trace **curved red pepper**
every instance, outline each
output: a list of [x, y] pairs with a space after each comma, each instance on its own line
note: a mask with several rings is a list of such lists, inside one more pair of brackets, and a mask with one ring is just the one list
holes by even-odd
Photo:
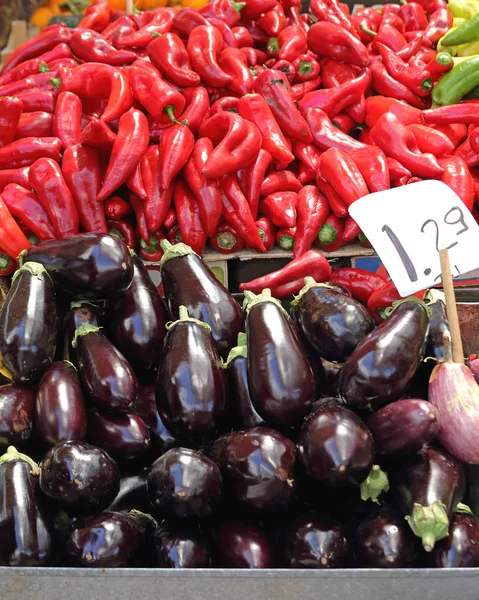
[[0, 86], [21, 80], [35, 74], [42, 72], [42, 69], [52, 69], [51, 64], [59, 60], [72, 58], [72, 54], [68, 45], [64, 43], [61, 43], [56, 45], [53, 49], [46, 52], [35, 58], [22, 62], [2, 76], [0, 76]]
[[[366, 46], [351, 32], [346, 29], [342, 26], [335, 23], [324, 21], [319, 21], [310, 28], [307, 35], [308, 46], [311, 51], [321, 56], [327, 56], [361, 67], [366, 67], [369, 63], [369, 55]], [[354, 29], [351, 24], [351, 29]]]
[[22, 251], [28, 249], [31, 245], [19, 226], [13, 218], [1, 197], [0, 198], [0, 249], [5, 252], [15, 261]]
[[294, 100], [297, 101], [301, 100], [304, 96], [304, 95], [317, 89], [318, 89], [321, 83], [321, 77], [317, 77], [317, 78], [293, 85], [291, 89], [292, 91]]
[[58, 71], [51, 71], [53, 72], [39, 73], [35, 74], [23, 79], [5, 85], [0, 88], [0, 96], [6, 96], [10, 95], [13, 96], [27, 92], [31, 90], [35, 90], [56, 91], [58, 87], [58, 78], [57, 80]]
[[135, 232], [133, 226], [129, 222], [122, 220], [108, 220], [107, 223], [108, 233], [112, 236], [122, 240], [128, 247], [134, 250], [137, 248], [137, 244]]
[[188, 37], [196, 27], [203, 26], [208, 26], [209, 24], [208, 20], [198, 11], [192, 8], [186, 7], [177, 11], [172, 22], [172, 28], [187, 37]]
[[320, 109], [312, 108], [305, 111], [304, 115], [313, 135], [314, 142], [320, 149], [325, 150], [329, 148], [338, 148], [347, 152], [356, 149], [365, 147], [365, 144], [361, 143], [342, 131], [335, 127], [327, 115]]
[[407, 86], [393, 78], [388, 72], [384, 64], [378, 62], [371, 64], [372, 83], [372, 87], [377, 93], [390, 98], [401, 100], [403, 100], [414, 107], [423, 108], [423, 104], [418, 96], [411, 91]]
[[218, 18], [222, 20], [231, 27], [235, 25], [239, 22], [242, 9], [246, 4], [243, 2], [237, 2], [234, 0], [212, 0], [207, 4], [198, 10], [201, 14], [208, 19], [213, 18]]
[[267, 55], [262, 51], [256, 48], [249, 47], [243, 48], [243, 47], [239, 50], [244, 54], [248, 61], [249, 66], [252, 67], [261, 66], [267, 59]]
[[2, 193], [1, 197], [11, 214], [22, 222], [40, 240], [49, 240], [55, 238], [55, 234], [47, 213], [36, 195], [31, 191], [17, 184], [12, 183], [6, 186]]
[[479, 124], [479, 115], [478, 104], [472, 101], [470, 102], [463, 102], [459, 104], [444, 106], [432, 109], [424, 110], [422, 114], [426, 124], [452, 124], [459, 123], [474, 124]]
[[283, 192], [275, 192], [266, 197], [261, 199], [259, 205], [259, 212], [270, 219], [277, 227], [293, 227], [296, 225], [297, 215], [296, 208], [298, 196], [296, 192], [288, 191]]
[[309, 167], [305, 163], [300, 163], [298, 171], [298, 178], [300, 182], [304, 185], [309, 184], [314, 184], [316, 177], [316, 170]]
[[163, 191], [160, 186], [160, 151], [157, 145], [149, 147], [141, 160], [140, 166], [146, 197], [144, 204], [144, 213], [148, 229], [151, 233], [157, 231], [162, 225], [171, 203], [172, 193], [171, 187]]
[[27, 113], [23, 113], [20, 119], [16, 130], [15, 139], [19, 139], [29, 137], [48, 137], [52, 136], [53, 124], [53, 115], [46, 112], [36, 111], [38, 112]]
[[220, 19], [214, 17], [209, 19], [209, 24], [217, 28], [221, 32], [223, 39], [223, 44], [224, 48], [234, 48], [238, 49], [238, 44], [232, 30], [225, 22]]
[[425, 39], [429, 40], [432, 44], [436, 44], [447, 32], [453, 26], [453, 16], [447, 7], [440, 7], [431, 14], [428, 25], [424, 32]]
[[239, 112], [238, 108], [239, 98], [232, 96], [223, 96], [214, 102], [211, 107], [211, 117], [221, 111], [226, 111], [235, 113]]
[[167, 214], [164, 221], [164, 227], [167, 229], [171, 229], [175, 224], [177, 219], [176, 218], [176, 213], [174, 209], [171, 205], [167, 212]]
[[122, 198], [118, 196], [113, 196], [106, 200], [103, 204], [105, 215], [108, 220], [114, 220], [114, 221], [123, 219], [131, 213], [132, 209], [130, 204]]
[[81, 133], [81, 126], [82, 104], [80, 98], [75, 94], [71, 92], [61, 92], [58, 97], [53, 120], [53, 135], [62, 140], [65, 149], [66, 148], [80, 143]]
[[190, 246], [197, 254], [201, 255], [205, 246], [207, 237], [204, 225], [201, 216], [199, 204], [196, 197], [186, 184], [183, 179], [177, 178], [174, 188], [173, 199], [181, 235], [183, 242]]
[[96, 31], [101, 31], [108, 25], [112, 11], [112, 10], [107, 0], [95, 0], [86, 10], [83, 18], [78, 25], [78, 28], [83, 29], [92, 29]]
[[293, 152], [295, 157], [310, 168], [316, 171], [319, 167], [320, 162], [320, 158], [322, 151], [317, 148], [314, 144], [305, 144], [301, 142], [295, 141], [293, 144]]
[[81, 60], [87, 62], [103, 63], [115, 66], [122, 66], [134, 62], [137, 58], [136, 53], [126, 50], [118, 50], [108, 42], [97, 32], [89, 30], [77, 30], [73, 32], [70, 42], [70, 46], [75, 56]]
[[[369, 298], [367, 303], [367, 307], [370, 313], [373, 317], [376, 323], [380, 324], [383, 320], [383, 309], [390, 307], [394, 302], [401, 299], [401, 297], [394, 283], [392, 281], [387, 283], [382, 287], [374, 291]], [[423, 299], [425, 291], [423, 290], [413, 295], [420, 299]]]
[[18, 98], [4, 96], [6, 97], [0, 97], [0, 148], [11, 143], [14, 139], [20, 120], [22, 114], [23, 106], [22, 100]]
[[226, 48], [219, 54], [218, 64], [223, 71], [231, 76], [232, 80], [227, 87], [242, 96], [251, 92], [254, 83], [253, 76], [247, 65], [247, 61], [243, 53], [237, 48]]
[[247, 167], [238, 172], [238, 177], [241, 188], [249, 204], [253, 218], [256, 219], [258, 212], [258, 206], [261, 189], [266, 173], [272, 162], [272, 157], [266, 150], [260, 149], [257, 158]]
[[35, 112], [39, 111], [46, 112], [53, 114], [55, 108], [57, 97], [56, 93], [42, 90], [38, 91], [31, 91], [20, 94], [16, 97], [21, 100], [23, 104], [23, 112]]
[[280, 171], [276, 171], [268, 174], [263, 181], [260, 190], [260, 196], [263, 197], [268, 196], [276, 192], [284, 192], [289, 191], [298, 192], [302, 189], [302, 185], [293, 172], [285, 170]]
[[464, 159], [458, 156], [447, 156], [438, 160], [439, 164], [444, 170], [441, 181], [449, 186], [461, 199], [469, 210], [472, 211], [475, 195], [475, 186], [467, 165]]
[[320, 21], [326, 21], [340, 26], [354, 34], [354, 27], [349, 17], [349, 10], [347, 14], [341, 8], [345, 5], [335, 0], [312, 0], [310, 4], [310, 9], [314, 16]]
[[316, 176], [316, 184], [318, 188], [325, 196], [327, 198], [328, 204], [333, 214], [339, 219], [344, 219], [348, 214], [348, 208], [345, 202], [341, 198], [338, 193], [328, 181], [321, 176], [321, 171], [318, 169]]
[[104, 121], [98, 119], [94, 119], [89, 122], [81, 132], [80, 140], [82, 144], [90, 146], [101, 152], [106, 153], [110, 152], [116, 139], [116, 135]]
[[151, 237], [150, 232], [149, 232], [143, 207], [144, 207], [142, 200], [134, 193], [129, 193], [129, 201], [134, 210], [137, 225], [136, 230], [140, 237], [140, 246], [145, 247], [150, 245]]
[[258, 18], [263, 14], [274, 8], [276, 4], [276, 0], [246, 0], [243, 2], [244, 6], [241, 12], [241, 18], [247, 21], [252, 21]]
[[200, 86], [201, 79], [199, 75], [192, 70], [188, 53], [181, 39], [175, 33], [165, 33], [160, 37], [153, 40], [148, 46], [148, 55], [150, 59], [166, 79], [181, 87]]
[[113, 44], [113, 46], [118, 47], [118, 43], [125, 37], [138, 30], [138, 27], [131, 15], [124, 15], [112, 21], [102, 32], [102, 35], [104, 39]]
[[167, 237], [168, 241], [174, 245], [175, 244], [183, 242], [179, 226], [178, 224], [174, 224], [172, 227], [167, 229]]
[[279, 53], [279, 59], [291, 62], [295, 60], [299, 56], [303, 54], [308, 50], [307, 41], [307, 37], [304, 29], [297, 25], [291, 25], [284, 28], [280, 33], [278, 37]]
[[160, 189], [167, 189], [176, 176], [186, 164], [193, 150], [195, 143], [194, 137], [189, 128], [181, 124], [173, 126], [165, 131], [160, 141], [159, 148], [159, 159], [160, 163], [159, 174], [159, 181]]
[[24, 167], [22, 168], [14, 169], [10, 169], [0, 170], [0, 195], [4, 188], [11, 183], [15, 183], [24, 188], [29, 188], [29, 167]]
[[467, 136], [467, 125], [460, 123], [454, 123], [456, 124], [437, 125], [433, 125], [434, 129], [440, 131], [446, 135], [451, 141], [454, 147], [455, 148], [461, 144], [465, 140]]
[[238, 48], [248, 47], [249, 48], [254, 45], [254, 40], [249, 32], [246, 27], [241, 26], [237, 26], [232, 28], [232, 32], [236, 40]]
[[365, 181], [358, 167], [350, 155], [337, 148], [330, 148], [321, 155], [320, 163], [321, 173], [322, 177], [328, 181], [338, 193], [343, 201], [349, 206], [361, 197], [368, 195], [369, 191]]
[[[352, 66], [338, 61], [334, 59], [324, 59], [321, 64], [321, 76], [324, 87], [331, 88], [336, 88], [341, 85], [350, 82], [356, 78], [356, 72]], [[345, 107], [346, 113], [357, 123], [363, 123], [365, 118], [366, 108], [364, 92], [362, 93], [356, 101]], [[369, 80], [368, 87], [370, 82]]]
[[274, 247], [275, 241], [276, 228], [269, 219], [265, 217], [262, 217], [255, 221], [256, 226], [266, 251], [270, 251]]
[[412, 124], [407, 127], [414, 134], [419, 150], [423, 153], [430, 153], [437, 157], [453, 154], [455, 148], [450, 139], [443, 133], [425, 125]]
[[276, 36], [287, 26], [287, 20], [282, 6], [278, 1], [275, 6], [270, 10], [266, 12], [258, 18], [257, 22], [261, 29], [269, 36]]
[[133, 48], [137, 49], [142, 48], [146, 48], [155, 37], [166, 33], [171, 30], [176, 13], [172, 8], [167, 7], [157, 9], [153, 18], [149, 23], [127, 36], [121, 38], [117, 43], [121, 48]]
[[390, 189], [390, 180], [389, 171], [385, 154], [380, 148], [371, 145], [370, 147], [352, 151], [350, 154], [362, 175], [367, 185], [369, 192], [372, 193]]
[[393, 187], [401, 186], [406, 184], [411, 177], [411, 172], [407, 169], [397, 160], [388, 156], [386, 160], [387, 164], [391, 182]]
[[369, 129], [373, 127], [384, 113], [391, 113], [398, 117], [401, 122], [406, 125], [415, 124], [424, 124], [425, 119], [423, 115], [429, 111], [422, 111], [414, 107], [409, 105], [404, 101], [390, 97], [376, 96], [371, 96], [366, 99], [366, 117], [365, 122]]
[[366, 305], [369, 299], [374, 292], [382, 287], [387, 283], [385, 279], [376, 274], [366, 270], [357, 268], [339, 268], [332, 271], [330, 279], [330, 283], [335, 283], [340, 285], [347, 289], [355, 299]]
[[306, 252], [312, 245], [326, 219], [329, 214], [330, 210], [327, 200], [319, 191], [317, 187], [313, 185], [303, 186], [303, 188], [298, 194], [296, 210], [297, 210], [297, 216], [296, 235], [294, 241], [294, 257], [296, 258]]
[[433, 86], [433, 81], [430, 73], [426, 70], [422, 68], [411, 67], [392, 50], [383, 44], [377, 42], [377, 47], [383, 60], [384, 65], [391, 76], [399, 82], [403, 84], [415, 94], [421, 97], [429, 94]]
[[244, 247], [244, 243], [241, 237], [235, 229], [230, 225], [226, 223], [221, 224], [223, 225], [219, 225], [213, 235], [209, 237], [209, 243], [213, 249], [223, 254], [230, 254], [239, 251]]
[[145, 200], [147, 196], [147, 193], [144, 186], [139, 162], [134, 171], [126, 181], [125, 183], [128, 189], [134, 194], [138, 196], [141, 200]]
[[201, 125], [210, 115], [210, 105], [208, 91], [203, 87], [199, 87], [195, 88], [187, 88], [184, 92], [184, 97], [187, 104], [187, 107], [180, 118], [181, 122], [185, 122], [194, 134], [196, 134]]
[[232, 77], [222, 70], [217, 61], [223, 45], [223, 38], [219, 30], [209, 25], [196, 27], [191, 33], [188, 39], [187, 49], [193, 69], [199, 74], [204, 82], [213, 87], [227, 87], [232, 81]]
[[45, 157], [58, 162], [60, 158], [60, 152], [62, 147], [62, 143], [58, 138], [50, 137], [41, 138], [31, 137], [14, 141], [0, 149], [0, 170], [7, 169], [16, 169], [31, 165], [40, 158]]

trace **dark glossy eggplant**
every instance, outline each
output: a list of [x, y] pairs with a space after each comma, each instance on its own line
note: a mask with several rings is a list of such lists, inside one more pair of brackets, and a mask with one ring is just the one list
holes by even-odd
[[414, 454], [434, 439], [438, 432], [440, 425], [438, 415], [433, 405], [424, 400], [416, 399], [406, 399], [395, 402], [384, 407], [367, 418], [366, 423], [373, 436], [376, 446], [376, 451], [379, 456], [390, 457], [398, 457]]
[[222, 474], [225, 491], [233, 501], [237, 502], [244, 508], [253, 511], [284, 509], [288, 506], [292, 497], [296, 449], [294, 444], [280, 433], [271, 429], [259, 427], [250, 430], [230, 433], [219, 438], [212, 444], [210, 451], [211, 457], [218, 465]]
[[271, 543], [266, 534], [259, 526], [249, 523], [245, 523], [233, 521], [228, 521], [220, 524], [216, 532], [218, 548], [218, 554], [220, 565], [227, 568], [246, 569], [264, 569], [274, 567], [274, 553]]
[[75, 335], [76, 330], [81, 326], [85, 324], [96, 326], [100, 326], [97, 307], [91, 303], [78, 301], [79, 302], [72, 302], [63, 322], [63, 359], [73, 363], [77, 367], [77, 359], [76, 352], [72, 345]]
[[148, 493], [151, 503], [159, 514], [179, 518], [202, 518], [210, 516], [218, 507], [222, 497], [222, 480], [219, 468], [214, 462], [201, 453], [185, 448], [175, 448], [168, 451], [154, 462], [148, 475], [147, 484]]
[[338, 393], [339, 379], [341, 370], [344, 364], [340, 363], [334, 363], [326, 360], [322, 357], [321, 362], [324, 373], [324, 384], [323, 389], [325, 393], [335, 397]]
[[10, 447], [7, 453], [0, 457], [0, 565], [17, 567], [40, 566], [47, 564], [52, 554], [52, 541], [47, 520], [41, 509], [37, 495], [38, 477], [38, 466], [26, 456], [18, 453], [14, 447]]
[[144, 455], [148, 452], [150, 445], [150, 436], [148, 428], [142, 419], [136, 415], [131, 413], [127, 413], [115, 415], [104, 415], [95, 411], [90, 414], [87, 433], [87, 439], [93, 444], [102, 448], [117, 460], [123, 461], [136, 459]]
[[288, 430], [300, 424], [311, 408], [315, 394], [315, 383], [312, 370], [302, 344], [293, 323], [278, 301], [274, 300], [266, 291], [259, 296], [246, 292], [245, 297], [247, 315], [246, 320], [248, 372], [249, 391], [255, 408], [266, 422], [282, 430]]
[[79, 372], [83, 386], [91, 399], [99, 409], [109, 412], [121, 412], [129, 410], [138, 395], [139, 384], [136, 376], [131, 366], [123, 355], [119, 351], [101, 332], [98, 327], [83, 325], [76, 331], [74, 344], [76, 344]]
[[83, 233], [66, 239], [41, 242], [30, 248], [23, 257], [24, 264], [32, 261], [42, 264], [50, 274], [56, 286], [71, 296], [82, 299], [105, 299], [114, 298], [127, 290], [131, 283], [133, 275], [133, 261], [127, 246], [120, 240], [109, 235], [98, 233]]
[[235, 345], [238, 333], [243, 330], [244, 322], [243, 314], [238, 304], [230, 293], [219, 281], [201, 258], [194, 253], [188, 245], [178, 244], [172, 247], [168, 243], [165, 254], [162, 260], [161, 275], [167, 304], [170, 315], [173, 319], [177, 319], [179, 315], [179, 306], [186, 306], [190, 316], [206, 323], [211, 327], [212, 335], [222, 359], [226, 359], [229, 351]]
[[120, 476], [118, 468], [114, 461], [103, 449], [78, 441], [68, 441], [59, 443], [48, 451], [43, 460], [40, 467], [40, 487], [47, 496], [57, 501], [61, 507], [73, 514], [86, 514], [98, 512], [106, 508], [117, 495], [120, 484]]
[[156, 372], [160, 364], [162, 355], [163, 341], [166, 334], [165, 324], [167, 320], [164, 302], [139, 256], [133, 256], [133, 263], [134, 274], [131, 285], [124, 295], [108, 303], [106, 318], [108, 325], [109, 336], [114, 344], [124, 355], [135, 369], [143, 373]]
[[15, 381], [23, 382], [38, 380], [51, 364], [55, 356], [57, 329], [57, 316], [55, 300], [55, 292], [52, 280], [43, 267], [37, 263], [29, 263], [18, 270], [14, 277], [11, 288], [0, 312], [0, 351], [4, 365], [11, 373]]
[[470, 568], [479, 567], [479, 520], [474, 515], [463, 513], [455, 513], [451, 520], [448, 537], [436, 543], [433, 553], [434, 566], [441, 568]]
[[408, 517], [409, 523], [415, 534], [422, 538], [424, 548], [428, 551], [432, 550], [436, 541], [446, 537], [448, 533], [449, 519], [457, 504], [462, 500], [465, 490], [465, 477], [462, 463], [446, 451], [437, 447], [430, 446], [425, 448], [419, 453], [402, 461], [398, 466], [388, 471], [392, 485], [392, 491], [402, 510]]
[[113, 501], [108, 507], [109, 511], [131, 510], [132, 509], [144, 512], [152, 511], [147, 491], [147, 470], [143, 470], [137, 474], [123, 476], [120, 481], [120, 487], [117, 495]]
[[283, 538], [282, 548], [285, 561], [287, 567], [305, 569], [346, 568], [351, 561], [352, 549], [351, 544], [346, 534], [346, 530], [340, 522], [333, 521], [317, 514], [300, 515], [287, 524]]
[[419, 302], [403, 301], [396, 308], [389, 318], [366, 337], [344, 364], [340, 374], [339, 387], [339, 394], [351, 408], [377, 409], [401, 397], [423, 357], [425, 338], [428, 325], [428, 314], [425, 305]]
[[410, 567], [415, 559], [415, 542], [413, 534], [402, 516], [389, 509], [380, 509], [364, 520], [360, 525], [355, 535], [354, 544], [355, 555], [358, 567], [379, 568], [401, 568]]
[[373, 465], [375, 454], [374, 442], [370, 432], [362, 420], [350, 410], [339, 405], [336, 398], [327, 398], [317, 402], [311, 414], [306, 420], [300, 430], [297, 443], [298, 457], [309, 476], [326, 483], [336, 485], [347, 484], [358, 485], [366, 479]]
[[40, 439], [45, 445], [50, 447], [62, 441], [73, 440], [84, 440], [87, 424], [83, 395], [77, 371], [71, 363], [63, 361], [54, 362], [42, 378], [39, 387], [35, 410], [35, 426]]
[[161, 525], [154, 534], [154, 545], [156, 550], [157, 566], [161, 568], [207, 568], [211, 566], [211, 553], [209, 544], [207, 540], [197, 527], [190, 525], [171, 523], [166, 522]]
[[172, 324], [165, 339], [163, 363], [159, 370], [156, 388], [156, 392], [160, 416], [170, 431], [189, 442], [200, 445], [213, 438], [221, 426], [226, 410], [226, 377], [215, 345], [208, 326], [204, 323], [190, 318], [184, 306], [180, 308], [180, 319]]
[[19, 384], [9, 384], [0, 386], [0, 450], [5, 451], [11, 445], [20, 447], [29, 439], [32, 432], [35, 407], [36, 392], [35, 388]]
[[305, 280], [305, 286], [293, 302], [295, 307], [295, 320], [309, 343], [320, 356], [330, 361], [342, 363], [374, 327], [373, 320], [365, 307], [353, 298], [326, 284], [318, 284], [308, 276]]

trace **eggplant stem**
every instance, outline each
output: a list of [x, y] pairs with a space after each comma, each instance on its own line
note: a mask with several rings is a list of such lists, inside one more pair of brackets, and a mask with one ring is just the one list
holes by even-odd
[[247, 291], [244, 292], [244, 296], [243, 309], [248, 313], [254, 305], [264, 302], [271, 302], [275, 304], [283, 311], [285, 315], [289, 316], [287, 311], [284, 308], [280, 301], [272, 296], [270, 288], [266, 288], [262, 290], [261, 294], [257, 295], [251, 292]]
[[423, 506], [419, 504], [414, 504], [411, 515], [406, 518], [414, 534], [422, 539], [423, 548], [428, 552], [432, 551], [436, 542], [448, 536], [449, 530], [449, 523], [448, 514], [443, 503], [438, 501], [428, 506]]
[[48, 274], [46, 269], [42, 264], [35, 262], [25, 262], [14, 274], [11, 283], [13, 283], [22, 271], [26, 271], [35, 277], [40, 278], [44, 273]]
[[178, 320], [166, 323], [165, 327], [167, 331], [169, 331], [178, 324], [181, 323], [190, 322], [195, 323], [204, 327], [211, 334], [211, 327], [206, 323], [198, 319], [193, 318], [189, 316], [187, 307], [182, 304], [179, 308], [179, 316]]
[[370, 500], [375, 503], [379, 503], [378, 498], [383, 492], [387, 492], [389, 489], [389, 480], [386, 472], [382, 471], [378, 464], [373, 466], [367, 477], [360, 487], [361, 493], [361, 500], [365, 501]]
[[224, 369], [227, 369], [234, 359], [241, 357], [247, 358], [247, 341], [245, 333], [239, 332], [238, 337], [237, 346], [231, 349], [228, 355], [227, 359], [222, 365]]
[[180, 243], [173, 245], [166, 239], [160, 241], [160, 245], [164, 252], [164, 254], [160, 262], [160, 269], [164, 266], [165, 262], [173, 258], [185, 256], [192, 254], [196, 254], [191, 247], [183, 243]]
[[79, 337], [85, 336], [91, 333], [95, 333], [99, 332], [101, 328], [87, 323], [85, 323], [76, 329], [72, 343], [72, 347], [75, 348], [77, 347], [77, 341]]
[[0, 465], [13, 460], [18, 459], [28, 463], [32, 468], [31, 474], [38, 476], [40, 471], [39, 466], [35, 461], [28, 456], [17, 451], [17, 449], [13, 446], [8, 446], [6, 453], [0, 456]]

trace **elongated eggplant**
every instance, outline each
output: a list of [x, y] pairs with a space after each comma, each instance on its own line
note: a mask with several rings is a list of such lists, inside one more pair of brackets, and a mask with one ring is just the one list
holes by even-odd
[[127, 246], [120, 240], [109, 235], [97, 233], [83, 233], [66, 239], [41, 242], [30, 248], [23, 257], [23, 263], [34, 262], [42, 264], [50, 274], [56, 286], [71, 296], [84, 300], [91, 299], [99, 300], [113, 298], [127, 290], [131, 283], [133, 275], [133, 261]]
[[161, 245], [165, 252], [161, 262], [161, 275], [170, 316], [174, 319], [178, 319], [180, 306], [186, 306], [190, 316], [206, 323], [210, 326], [213, 338], [222, 358], [226, 359], [229, 351], [235, 345], [238, 333], [242, 331], [244, 323], [243, 314], [238, 304], [230, 293], [219, 281], [200, 257], [194, 253], [190, 247], [184, 244], [177, 244], [173, 246], [166, 241], [162, 241]]
[[358, 566], [373, 568], [398, 568], [411, 566], [415, 559], [415, 544], [414, 537], [403, 518], [392, 510], [387, 508], [379, 510], [368, 517], [361, 523], [355, 534], [354, 547]]
[[394, 469], [389, 471], [392, 483], [392, 491], [404, 513], [414, 533], [421, 538], [426, 551], [432, 551], [435, 542], [448, 536], [449, 519], [458, 504], [463, 498], [465, 490], [465, 477], [463, 467], [460, 461], [443, 449], [431, 446], [425, 448], [419, 453], [405, 460]]
[[4, 365], [10, 372], [15, 380], [21, 382], [38, 380], [53, 361], [55, 354], [57, 330], [57, 315], [53, 282], [43, 266], [36, 263], [29, 263], [19, 269], [14, 276], [11, 288], [0, 312], [0, 351]]
[[247, 341], [248, 376], [250, 394], [255, 408], [265, 421], [282, 430], [288, 430], [298, 425], [308, 413], [314, 400], [315, 384], [313, 373], [293, 323], [279, 302], [271, 297], [269, 290], [265, 290], [262, 295], [256, 296], [249, 292], [245, 293]]
[[47, 496], [54, 499], [67, 511], [78, 515], [99, 512], [108, 506], [117, 495], [120, 483], [120, 476], [118, 467], [111, 457], [102, 449], [79, 441], [66, 441], [58, 444], [49, 450], [42, 461], [40, 469], [40, 487]]
[[159, 370], [156, 389], [159, 412], [162, 419], [170, 431], [194, 444], [201, 444], [214, 437], [220, 426], [226, 410], [226, 377], [222, 368], [220, 358], [212, 337], [210, 328], [207, 324], [188, 316], [187, 307], [181, 306], [178, 320], [168, 326], [168, 332], [165, 339], [163, 363]]
[[116, 412], [128, 411], [137, 397], [139, 386], [137, 378], [130, 364], [120, 352], [101, 332], [99, 328], [87, 324], [81, 326], [75, 333], [74, 345], [77, 350], [77, 356], [81, 381], [91, 400], [101, 409], [105, 411]]
[[374, 328], [374, 323], [366, 308], [357, 301], [337, 289], [326, 284], [317, 284], [312, 277], [305, 277], [305, 286], [293, 303], [295, 307], [295, 319], [302, 331], [308, 342], [318, 353], [322, 357], [333, 362], [344, 362], [366, 336]]
[[210, 454], [212, 458], [218, 465], [222, 474], [225, 491], [233, 501], [238, 503], [244, 508], [255, 511], [283, 509], [288, 506], [292, 497], [296, 449], [293, 443], [280, 433], [272, 429], [260, 427], [249, 430], [231, 433], [220, 437], [211, 445]]
[[152, 511], [147, 491], [147, 469], [136, 474], [123, 476], [120, 481], [120, 487], [117, 495], [108, 507], [109, 511], [131, 510], [132, 509], [144, 512]]
[[77, 367], [77, 359], [76, 352], [72, 345], [75, 335], [76, 330], [81, 326], [85, 324], [96, 326], [100, 326], [97, 307], [91, 303], [78, 301], [71, 303], [70, 308], [65, 317], [63, 325], [63, 359], [73, 363]]
[[433, 553], [434, 566], [441, 568], [468, 568], [479, 567], [479, 519], [472, 514], [462, 513], [459, 512], [454, 514], [451, 520], [448, 537], [436, 543]]
[[154, 544], [156, 552], [157, 566], [161, 568], [207, 568], [211, 566], [211, 553], [210, 546], [205, 536], [196, 526], [189, 524], [180, 524], [173, 522], [164, 522], [157, 530], [154, 535]]
[[350, 410], [340, 406], [336, 398], [327, 398], [317, 402], [311, 414], [305, 421], [299, 433], [297, 446], [299, 459], [310, 477], [334, 485], [346, 484], [359, 485], [365, 480], [373, 466], [375, 454], [374, 442], [371, 434], [362, 420]]
[[157, 370], [161, 361], [163, 342], [166, 333], [165, 324], [167, 320], [164, 302], [152, 281], [141, 259], [136, 254], [133, 258], [133, 277], [131, 285], [124, 295], [108, 303], [106, 318], [110, 338], [118, 349], [122, 352], [136, 370], [146, 373]]
[[418, 399], [405, 399], [393, 403], [384, 407], [367, 418], [366, 423], [373, 436], [376, 446], [376, 451], [379, 456], [392, 457], [406, 456], [416, 453], [435, 438], [439, 430], [440, 424], [437, 412], [433, 406], [427, 401]]
[[250, 523], [245, 523], [234, 521], [227, 521], [220, 524], [217, 531], [218, 555], [221, 566], [228, 568], [246, 569], [264, 569], [274, 567], [274, 553], [271, 542], [265, 532], [257, 525]]
[[144, 455], [148, 452], [150, 445], [150, 436], [148, 428], [142, 419], [135, 414], [127, 413], [115, 415], [104, 415], [94, 411], [89, 418], [87, 437], [91, 443], [102, 448], [117, 460], [132, 460], [140, 457]]
[[17, 452], [14, 447], [9, 447], [7, 453], [0, 457], [0, 565], [17, 567], [40, 566], [47, 564], [52, 554], [52, 541], [47, 520], [41, 509], [37, 495], [38, 475], [38, 466], [28, 457]]
[[62, 441], [73, 440], [83, 440], [86, 432], [87, 423], [86, 414], [82, 391], [77, 371], [71, 363], [63, 361], [54, 362], [42, 377], [39, 387], [35, 410], [35, 426], [41, 441], [46, 445], [50, 447]]
[[35, 388], [19, 384], [9, 384], [0, 387], [0, 450], [5, 451], [10, 445], [21, 446], [29, 439], [32, 432], [36, 393]]
[[390, 317], [366, 337], [346, 361], [341, 371], [339, 385], [339, 394], [351, 408], [377, 409], [401, 397], [422, 359], [428, 323], [428, 314], [425, 305], [418, 301], [406, 300], [399, 303]]

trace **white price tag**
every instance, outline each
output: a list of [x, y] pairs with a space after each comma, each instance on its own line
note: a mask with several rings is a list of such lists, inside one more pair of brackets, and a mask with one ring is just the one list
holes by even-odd
[[448, 249], [453, 277], [461, 275], [479, 267], [479, 227], [474, 218], [458, 196], [445, 183], [431, 180], [416, 183], [385, 191], [371, 194], [358, 200], [351, 205], [349, 211], [380, 257], [402, 297], [440, 283], [441, 277], [439, 250]]

